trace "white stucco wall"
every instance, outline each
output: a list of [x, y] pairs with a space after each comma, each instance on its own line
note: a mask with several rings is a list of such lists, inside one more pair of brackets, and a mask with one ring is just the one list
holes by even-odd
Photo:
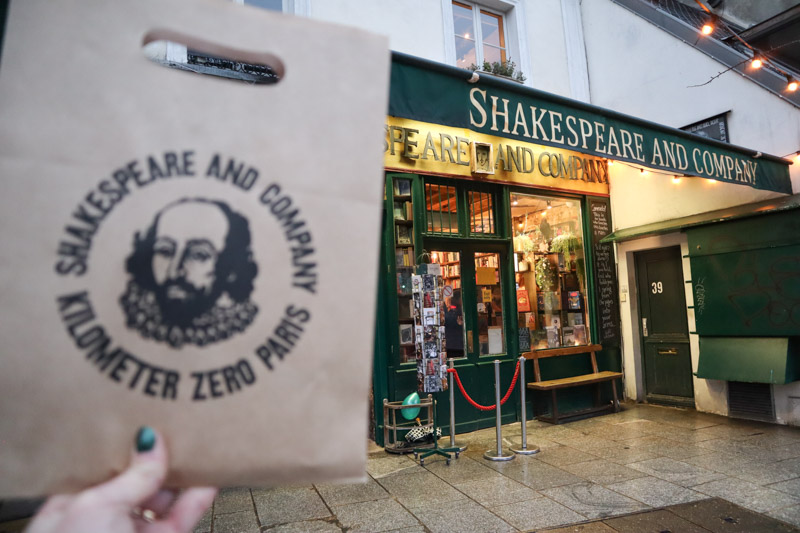
[[445, 62], [445, 51], [441, 3], [437, 0], [313, 0], [309, 0], [309, 16], [315, 19], [358, 27], [389, 36], [391, 49], [397, 51], [440, 62]]
[[[705, 198], [711, 203], [743, 203], [736, 198], [746, 198], [749, 193], [744, 186], [718, 183], [698, 178], [683, 178], [675, 185], [670, 177], [651, 173], [644, 176], [637, 170], [617, 163], [610, 168], [610, 183], [613, 226], [617, 229], [643, 224], [655, 219], [660, 220], [681, 216], [686, 209], [683, 204], [690, 203], [695, 206], [695, 212], [712, 209], [698, 209], [698, 202]], [[619, 282], [623, 365], [625, 376], [625, 398], [644, 401], [642, 342], [639, 324], [638, 295], [635, 266], [635, 252], [680, 245], [682, 257], [688, 254], [686, 233], [675, 232], [668, 234], [625, 241], [616, 245]], [[727, 385], [725, 381], [700, 379], [693, 377], [695, 405], [699, 411], [728, 415]], [[800, 381], [785, 385], [776, 385], [772, 387], [776, 419], [779, 423], [800, 426]], [[689, 332], [695, 331], [693, 292], [689, 283], [684, 283], [686, 310]], [[699, 355], [699, 336], [690, 332], [690, 347], [693, 373], [697, 370]], [[683, 281], [691, 281], [691, 270], [688, 258], [683, 258]], [[664, 204], [655, 207], [654, 202]], [[659, 217], [652, 216], [654, 210]]]

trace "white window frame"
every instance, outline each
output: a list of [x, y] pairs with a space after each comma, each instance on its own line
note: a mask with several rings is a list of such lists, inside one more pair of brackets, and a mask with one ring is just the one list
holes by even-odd
[[[282, 12], [284, 13], [302, 16], [308, 16], [310, 10], [309, 5], [310, 0], [282, 0]], [[234, 3], [239, 4], [245, 4], [245, 0], [229, 0]]]
[[[531, 85], [530, 74], [530, 60], [527, 42], [527, 32], [525, 26], [524, 0], [483, 0], [479, 3], [467, 0], [456, 0], [460, 3], [471, 6], [476, 11], [484, 10], [503, 17], [506, 60], [511, 59], [516, 65], [517, 71], [521, 72], [528, 78], [524, 85]], [[452, 0], [441, 0], [443, 26], [445, 50], [445, 59], [448, 64], [456, 65], [455, 31], [453, 21], [453, 9]], [[473, 17], [473, 22], [477, 27], [475, 31], [476, 39], [476, 60], [483, 57], [482, 43], [479, 51], [477, 39], [481, 37], [479, 17]]]

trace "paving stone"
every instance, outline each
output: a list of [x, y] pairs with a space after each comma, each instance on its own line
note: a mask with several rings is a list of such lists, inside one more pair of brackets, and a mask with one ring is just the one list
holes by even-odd
[[796, 495], [800, 494], [800, 478], [795, 478], [787, 481], [772, 484], [767, 486], [767, 487], [787, 493], [792, 495]]
[[779, 520], [800, 528], [800, 505], [793, 506], [775, 510], [768, 513], [768, 516], [775, 518]]
[[523, 501], [541, 497], [536, 491], [524, 485], [504, 476], [496, 474], [492, 477], [453, 485], [470, 498], [485, 506], [489, 507]]
[[436, 461], [425, 465], [425, 469], [451, 484], [467, 482], [467, 481], [483, 479], [492, 476], [496, 476], [496, 472], [467, 455], [461, 454], [459, 459], [452, 460], [449, 466], [444, 461]]
[[700, 442], [718, 439], [745, 439], [753, 436], [758, 432], [749, 427], [745, 427], [723, 424], [710, 427], [701, 428], [695, 430], [691, 438], [696, 442]]
[[555, 448], [551, 448], [541, 451], [534, 456], [536, 459], [554, 466], [570, 465], [576, 463], [598, 459], [598, 456], [572, 448], [568, 446], [563, 446]]
[[331, 514], [315, 489], [302, 487], [300, 488], [256, 489], [252, 491], [257, 513], [262, 526], [271, 526], [279, 524], [317, 519], [329, 517]]
[[739, 469], [732, 474], [741, 479], [760, 485], [766, 485], [793, 479], [800, 476], [800, 460], [789, 460], [772, 463], [764, 464], [753, 463], [742, 464]]
[[220, 490], [220, 491], [214, 502], [214, 514], [217, 515], [243, 511], [253, 511], [253, 500], [251, 496], [250, 489], [246, 488], [229, 488]]
[[380, 478], [389, 475], [401, 473], [417, 473], [423, 470], [413, 459], [413, 455], [402, 455], [385, 453], [382, 457], [372, 457], [367, 459], [366, 471], [374, 478]]
[[692, 490], [668, 482], [658, 478], [648, 476], [608, 485], [607, 488], [653, 507], [663, 507], [707, 498], [707, 496]]
[[685, 533], [708, 533], [708, 530], [690, 522], [666, 510], [659, 510], [655, 511], [638, 513], [631, 515], [609, 519], [603, 521], [614, 531], [620, 533], [662, 533], [666, 532]]
[[350, 484], [320, 484], [315, 486], [327, 505], [330, 506], [389, 498], [389, 494], [376, 482], [371, 477], [366, 483]]
[[[210, 533], [212, 526], [212, 509], [210, 508], [201, 518], [195, 526], [192, 533]], [[1, 527], [0, 531], [2, 531]]]
[[431, 473], [423, 469], [419, 474], [395, 474], [380, 479], [379, 483], [402, 504], [408, 507], [418, 507], [427, 505], [447, 503], [466, 499], [466, 496]]
[[264, 530], [273, 533], [341, 533], [342, 529], [333, 523], [321, 520], [315, 520], [313, 521], [303, 521], [280, 525]]
[[640, 462], [628, 464], [629, 468], [636, 469], [651, 475], [685, 487], [690, 487], [704, 483], [727, 477], [722, 474], [705, 469], [694, 465], [668, 458], [659, 458]]
[[260, 530], [256, 515], [252, 510], [225, 514], [214, 517], [213, 529], [214, 533], [259, 533]]
[[649, 508], [646, 504], [634, 500], [596, 484], [583, 483], [543, 490], [541, 493], [550, 498], [589, 518], [601, 518], [634, 512]]
[[601, 438], [618, 441], [645, 436], [650, 434], [650, 429], [660, 427], [658, 424], [648, 420], [638, 420], [615, 421], [607, 426], [607, 428], [601, 427], [590, 429], [588, 433]]
[[515, 462], [516, 460], [509, 463], [495, 463], [494, 467], [504, 475], [529, 487], [535, 490], [585, 482], [583, 479], [562, 469], [535, 460]]
[[787, 524], [736, 505], [730, 502], [717, 498], [710, 499], [668, 507], [667, 510], [714, 533], [750, 532], [755, 533], [797, 533], [797, 529]]
[[417, 509], [413, 511], [416, 516], [431, 533], [445, 533], [471, 531], [492, 532], [503, 533], [516, 531], [514, 527], [482, 506], [472, 501], [465, 501], [453, 505], [428, 507]]
[[683, 459], [683, 462], [728, 475], [734, 475], [746, 467], [758, 464], [760, 465], [764, 464], [748, 456], [739, 454], [732, 454], [724, 452], [713, 452], [708, 449], [708, 453]]
[[356, 503], [334, 507], [333, 510], [341, 525], [349, 532], [361, 531], [366, 532], [380, 532], [394, 530], [405, 527], [419, 526], [419, 522], [412, 514], [396, 501], [390, 499]]
[[492, 511], [514, 527], [524, 531], [549, 527], [553, 527], [586, 520], [586, 517], [548, 498], [541, 498], [523, 502], [493, 507]]
[[659, 455], [644, 449], [627, 446], [608, 448], [594, 451], [597, 455], [609, 461], [619, 464], [625, 465], [630, 463], [637, 462], [658, 458]]
[[590, 523], [570, 525], [570, 526], [538, 530], [539, 532], [556, 533], [617, 533], [617, 530], [613, 529], [607, 525], [600, 521], [590, 522]]
[[737, 478], [731, 477], [711, 482], [692, 487], [697, 491], [712, 496], [719, 497], [751, 510], [762, 513], [793, 505], [800, 504], [800, 498], [772, 489], [760, 486]]
[[[602, 438], [596, 435], [586, 435], [582, 437], [570, 440], [567, 444], [568, 447], [589, 453], [594, 453], [594, 450], [609, 447], [613, 447], [617, 444], [607, 438]], [[606, 429], [611, 426], [605, 425]]]
[[582, 462], [577, 464], [561, 466], [563, 469], [587, 480], [601, 485], [605, 485], [646, 476], [643, 472], [625, 467], [609, 461], [603, 459], [599, 460]]

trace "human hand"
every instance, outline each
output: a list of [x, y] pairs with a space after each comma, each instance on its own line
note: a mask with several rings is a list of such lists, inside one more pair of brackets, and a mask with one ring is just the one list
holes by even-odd
[[214, 501], [217, 488], [190, 488], [177, 495], [174, 491], [161, 488], [168, 470], [168, 461], [166, 448], [163, 437], [150, 427], [144, 426], [138, 432], [130, 466], [118, 476], [104, 483], [75, 494], [51, 496], [39, 511], [27, 529], [27, 533], [89, 533], [94, 532], [135, 533], [185, 533], [190, 531]]

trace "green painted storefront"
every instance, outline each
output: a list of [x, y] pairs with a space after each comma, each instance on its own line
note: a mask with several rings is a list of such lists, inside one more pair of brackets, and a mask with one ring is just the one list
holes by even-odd
[[[397, 180], [408, 180], [411, 185], [407, 197], [413, 207], [413, 219], [407, 223], [417, 263], [426, 261], [426, 251], [457, 251], [461, 253], [490, 252], [500, 258], [499, 269], [506, 343], [504, 353], [481, 356], [474, 346], [454, 362], [464, 386], [475, 401], [484, 405], [494, 404], [494, 360], [500, 360], [502, 392], [509, 387], [520, 352], [517, 318], [511, 195], [533, 194], [559, 201], [571, 201], [580, 207], [589, 342], [604, 346], [597, 359], [600, 370], [621, 371], [618, 292], [612, 244], [600, 241], [613, 231], [608, 194], [554, 182], [515, 183], [429, 170], [428, 163], [416, 158], [422, 151], [424, 136], [412, 140], [387, 128], [386, 149], [410, 150], [410, 144], [418, 151], [406, 159], [403, 170], [387, 165], [381, 247], [380, 277], [375, 328], [373, 399], [376, 442], [383, 444], [383, 400], [400, 401], [417, 389], [417, 366], [403, 359], [399, 334], [396, 252], [397, 224], [394, 219]], [[392, 67], [389, 120], [411, 120], [456, 129], [474, 140], [486, 135], [561, 149], [591, 157], [622, 160], [649, 167], [782, 192], [791, 191], [785, 160], [697, 136], [494, 78], [470, 79], [470, 72], [394, 53]], [[446, 235], [429, 229], [425, 204], [426, 186], [452, 186], [458, 210], [457, 230]], [[468, 228], [469, 199], [474, 193], [491, 196], [496, 226], [491, 235], [476, 234]], [[495, 425], [495, 414], [473, 408], [455, 389], [456, 434]], [[542, 360], [542, 378], [546, 380], [592, 372], [588, 356], [578, 355]], [[594, 401], [594, 387], [588, 386], [559, 391], [559, 411], [587, 408]], [[465, 308], [474, 307], [475, 264], [461, 260]], [[438, 423], [448, 435], [449, 392], [436, 393]], [[503, 408], [503, 423], [520, 420], [519, 386]], [[628, 149], [609, 144], [609, 131], [627, 132]], [[538, 403], [548, 399], [528, 394], [528, 418], [532, 418]], [[599, 209], [606, 213], [605, 228], [596, 227], [591, 215]], [[603, 383], [602, 402], [611, 400], [611, 386]], [[465, 315], [466, 332], [477, 326]], [[527, 377], [532, 381], [533, 371], [528, 360]], [[454, 150], [458, 154], [458, 136]]]

